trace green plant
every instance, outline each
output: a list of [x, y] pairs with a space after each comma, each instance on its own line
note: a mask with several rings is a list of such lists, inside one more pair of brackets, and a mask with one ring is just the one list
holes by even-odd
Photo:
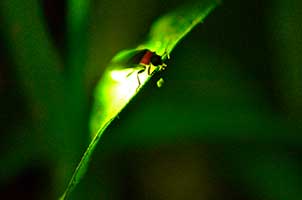
[[[260, 0], [243, 2], [239, 0], [227, 1], [202, 25], [190, 30], [194, 25], [186, 22], [198, 22], [216, 1], [198, 0], [203, 7], [182, 7], [172, 12], [183, 3], [178, 0], [150, 0], [146, 1], [132, 0], [66, 0], [0, 0], [0, 103], [1, 109], [0, 195], [0, 199], [56, 199], [64, 192], [69, 180], [73, 176], [65, 194], [71, 199], [144, 199], [146, 194], [149, 199], [162, 199], [162, 193], [169, 199], [213, 199], [212, 193], [217, 199], [278, 199], [301, 200], [301, 194], [301, 102], [301, 46], [301, 1], [296, 0], [290, 1], [277, 0], [265, 2]], [[157, 64], [151, 68], [140, 65], [136, 56], [144, 53], [146, 49], [156, 52], [168, 66]], [[146, 36], [152, 23], [151, 31], [144, 43], [135, 48], [116, 53], [122, 49], [134, 46]], [[186, 16], [181, 21], [175, 20], [176, 15]], [[179, 42], [189, 30], [190, 36]], [[163, 82], [164, 77], [165, 86], [157, 89]], [[83, 154], [91, 141], [89, 149]], [[124, 193], [129, 188], [131, 193]]]
[[72, 177], [66, 190], [61, 198], [62, 199], [67, 199], [70, 193], [80, 180], [87, 169], [88, 163], [97, 144], [104, 132], [111, 123], [144, 86], [154, 75], [162, 70], [161, 66], [153, 66], [154, 68], [151, 73], [146, 69], [141, 73], [142, 69], [133, 64], [127, 64], [125, 61], [122, 66], [123, 61], [128, 60], [136, 53], [146, 49], [159, 55], [163, 61], [169, 58], [170, 53], [179, 41], [193, 28], [198, 24], [202, 22], [205, 17], [216, 7], [218, 2], [214, 0], [207, 0], [200, 3], [181, 8], [178, 10], [160, 18], [152, 27], [150, 33], [148, 40], [134, 49], [123, 51], [117, 55], [113, 59], [111, 64], [104, 73], [102, 78], [98, 84], [95, 96], [95, 103], [91, 121], [91, 127], [93, 135], [92, 141], [85, 152]]

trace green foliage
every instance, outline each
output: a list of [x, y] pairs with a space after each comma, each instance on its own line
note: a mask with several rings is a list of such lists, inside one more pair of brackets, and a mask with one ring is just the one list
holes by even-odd
[[84, 154], [73, 175], [66, 190], [61, 199], [66, 199], [85, 173], [92, 154], [101, 136], [110, 124], [153, 76], [162, 69], [160, 66], [153, 66], [154, 68], [150, 75], [146, 69], [141, 73], [141, 67], [126, 64], [122, 65], [121, 62], [131, 58], [131, 56], [136, 52], [145, 49], [155, 52], [165, 60], [176, 45], [191, 29], [199, 23], [217, 6], [217, 2], [213, 0], [214, 1], [202, 1], [202, 3], [188, 7], [182, 8], [165, 16], [161, 17], [158, 21], [155, 22], [151, 29], [149, 37], [146, 42], [134, 49], [121, 52], [113, 59], [111, 64], [106, 70], [97, 86], [95, 94], [95, 103], [91, 121], [92, 132], [95, 133], [92, 140]]
[[[0, 61], [1, 150], [0, 169], [1, 199], [21, 199], [55, 199], [63, 192], [74, 169], [78, 165], [67, 190], [67, 197], [85, 173], [94, 151], [93, 164], [77, 189], [70, 195], [69, 199], [86, 199], [88, 194], [91, 199], [123, 199], [125, 182], [129, 183], [128, 176], [135, 176], [130, 185], [137, 192], [157, 197], [156, 193], [144, 186], [152, 184], [161, 194], [165, 193], [161, 183], [165, 183], [170, 189], [179, 186], [177, 175], [171, 173], [172, 183], [163, 176], [155, 177], [166, 172], [166, 165], [158, 167], [162, 160], [178, 169], [191, 161], [213, 166], [201, 179], [206, 180], [213, 174], [217, 175], [218, 184], [211, 191], [217, 194], [222, 193], [224, 198], [239, 194], [239, 199], [253, 198], [301, 200], [301, 194], [301, 113], [302, 92], [301, 85], [301, 10], [302, 2], [297, 0], [247, 1], [244, 5], [238, 0], [225, 2], [205, 24], [193, 30], [183, 43], [178, 43], [197, 24], [201, 22], [219, 2], [214, 0], [203, 0], [166, 14], [181, 2], [176, 0], [162, 1], [115, 0], [111, 1], [70, 0], [66, 1], [39, 0], [0, 0], [0, 47], [2, 51]], [[128, 62], [145, 48], [155, 52], [169, 65], [166, 72], [160, 72], [162, 68], [153, 66], [151, 75], [139, 65]], [[89, 113], [91, 92], [100, 75], [104, 75], [95, 89], [95, 98], [89, 129]], [[181, 153], [186, 159], [171, 163], [171, 157], [163, 156], [163, 149], [168, 149], [177, 161]], [[116, 54], [117, 50], [133, 46], [146, 35], [148, 40], [134, 48]], [[25, 180], [26, 186], [37, 185], [29, 190], [18, 184], [29, 171], [30, 175]], [[178, 193], [185, 190], [173, 189], [169, 199], [182, 198]], [[150, 35], [146, 34], [152, 21], [161, 14], [165, 14], [151, 26]], [[190, 168], [186, 171], [197, 179], [199, 174]], [[187, 188], [194, 184], [195, 178], [185, 181]], [[166, 84], [160, 89], [155, 87], [156, 80], [159, 87], [163, 84], [162, 74]], [[221, 186], [232, 194], [226, 194], [220, 191]], [[206, 190], [212, 181], [208, 184], [197, 186]], [[139, 174], [152, 174], [151, 180]], [[108, 68], [103, 68], [116, 53]], [[87, 151], [82, 156], [93, 135], [93, 139]], [[36, 177], [44, 176], [42, 185]], [[194, 145], [194, 151], [186, 151]], [[160, 153], [150, 156], [154, 150]], [[234, 185], [235, 192], [228, 189]], [[103, 145], [98, 145], [101, 136]], [[155, 175], [147, 170], [156, 171]], [[197, 157], [189, 158], [196, 153]]]

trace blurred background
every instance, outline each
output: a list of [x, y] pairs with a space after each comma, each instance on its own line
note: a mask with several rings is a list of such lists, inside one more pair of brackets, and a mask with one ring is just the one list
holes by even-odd
[[[87, 174], [72, 194], [71, 199], [105, 199], [118, 200], [122, 199], [159, 200], [197, 199], [212, 200], [221, 199], [244, 200], [302, 200], [302, 147], [302, 85], [301, 81], [302, 75], [302, 2], [298, 0], [256, 0], [252, 1], [226, 0], [181, 42], [167, 61], [168, 68], [162, 75], [166, 83], [161, 89], [157, 88], [155, 79], [123, 112], [104, 135], [94, 154]], [[0, 5], [0, 126], [0, 199], [57, 199], [64, 190], [89, 141], [88, 123], [93, 97], [93, 89], [113, 56], [121, 50], [134, 47], [145, 39], [153, 20], [183, 4], [181, 0], [126, 0], [26, 0], [1, 0]]]

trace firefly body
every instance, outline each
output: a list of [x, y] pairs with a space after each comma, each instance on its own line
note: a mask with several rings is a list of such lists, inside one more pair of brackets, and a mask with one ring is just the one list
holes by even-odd
[[155, 66], [162, 65], [163, 63], [160, 56], [155, 53], [148, 50], [145, 50], [145, 52], [143, 56], [140, 61], [140, 65], [141, 64], [149, 65], [151, 63]]
[[155, 53], [148, 50], [145, 50], [143, 55], [140, 60], [139, 65], [144, 66], [144, 69], [141, 70], [137, 73], [142, 73], [143, 71], [147, 69], [148, 71], [148, 75], [152, 74], [151, 73], [151, 69], [152, 65], [157, 67], [158, 66], [162, 67], [162, 69], [167, 65], [163, 64], [161, 57]]
[[139, 74], [144, 72], [146, 69], [149, 76], [150, 75], [154, 72], [152, 71], [150, 71], [156, 67], [160, 67], [160, 70], [164, 70], [166, 66], [166, 64], [164, 64], [160, 56], [155, 53], [148, 50], [143, 50], [143, 51], [133, 57], [133, 61], [137, 60], [136, 61], [136, 63], [139, 59], [139, 66], [143, 68], [137, 72], [137, 78], [139, 86], [141, 85], [139, 77]]
[[119, 66], [123, 66], [127, 68], [127, 67], [131, 66], [133, 67], [129, 67], [135, 69], [127, 75], [127, 77], [136, 72], [137, 80], [140, 87], [141, 84], [139, 76], [139, 75], [147, 70], [147, 74], [150, 75], [154, 72], [155, 69], [159, 69], [159, 71], [164, 70], [166, 66], [166, 64], [162, 62], [161, 56], [157, 55], [156, 53], [146, 49], [144, 50], [140, 50], [136, 52], [128, 59], [124, 62], [120, 62], [120, 60]]

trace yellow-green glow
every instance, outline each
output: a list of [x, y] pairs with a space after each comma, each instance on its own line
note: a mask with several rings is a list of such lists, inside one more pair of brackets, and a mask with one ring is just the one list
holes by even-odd
[[[166, 64], [158, 66], [151, 65], [141, 66], [143, 65], [130, 66], [127, 68], [115, 63], [119, 61], [118, 59], [117, 61], [112, 63], [110, 67], [106, 70], [96, 89], [95, 96], [95, 104], [93, 112], [93, 117], [90, 122], [90, 126], [92, 137], [98, 132], [98, 128], [103, 126], [121, 111], [128, 103], [138, 92], [143, 86], [152, 76], [156, 71], [160, 71], [166, 69]], [[158, 87], [163, 85], [163, 80], [160, 80]], [[127, 51], [124, 52], [128, 53]]]
[[[147, 77], [146, 70], [142, 73], [138, 73], [138, 69], [125, 69], [121, 70], [114, 70], [110, 72], [111, 78], [114, 83], [110, 89], [109, 91], [102, 91], [105, 93], [111, 93], [107, 96], [121, 97], [116, 99], [118, 99], [118, 103], [121, 101], [128, 99], [135, 94], [136, 91], [140, 86], [139, 82], [144, 82]], [[112, 103], [112, 98], [111, 101]]]
[[[98, 127], [100, 127], [100, 122], [105, 123], [104, 124], [112, 118], [112, 116], [116, 116], [136, 94], [147, 81], [152, 76], [148, 74], [148, 70], [142, 71], [142, 66], [137, 67], [120, 69], [117, 65], [109, 68], [105, 73], [103, 77], [100, 82], [102, 82], [96, 90], [95, 96], [97, 104], [94, 113], [95, 117], [91, 121], [91, 128], [93, 136], [97, 131]], [[156, 70], [156, 67], [151, 70]]]

